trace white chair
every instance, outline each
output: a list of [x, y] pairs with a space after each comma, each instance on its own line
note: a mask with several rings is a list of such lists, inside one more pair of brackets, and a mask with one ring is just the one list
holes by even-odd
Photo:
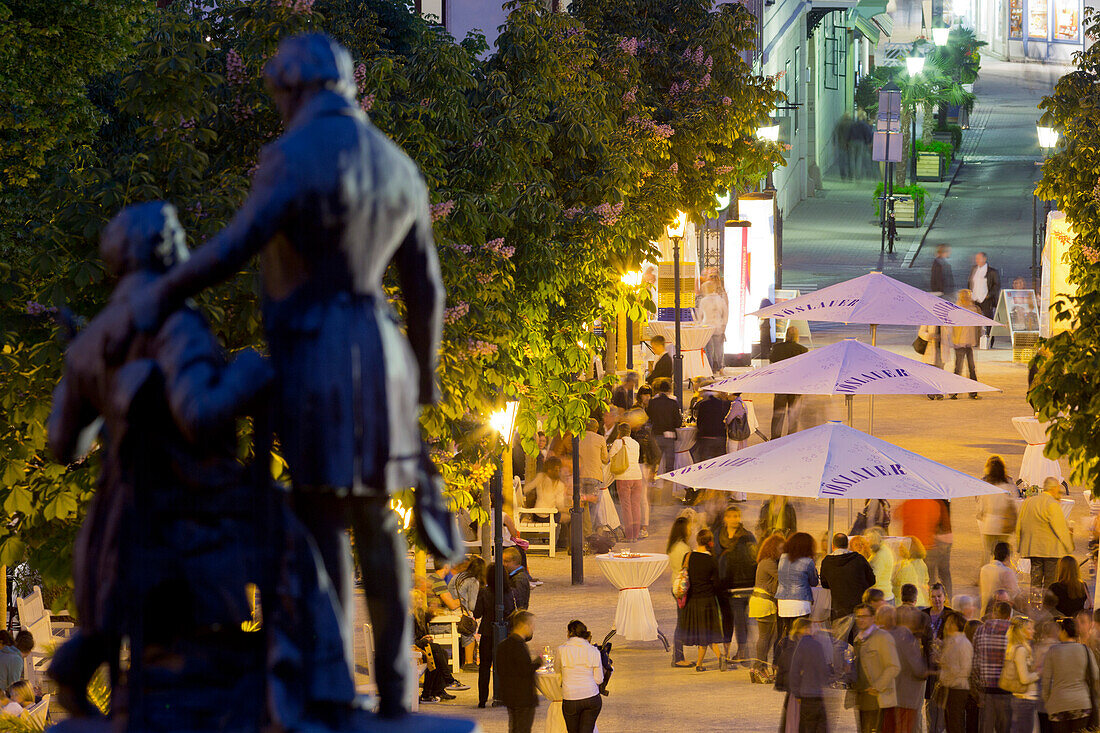
[[367, 670], [367, 675], [372, 681], [375, 680], [375, 671], [374, 667], [375, 661], [375, 654], [373, 638], [373, 631], [371, 623], [364, 623], [363, 627], [364, 633], [365, 655], [365, 666]]
[[41, 686], [46, 679], [46, 673], [52, 656], [50, 647], [61, 640], [53, 637], [50, 630], [50, 620], [47, 615], [28, 625], [23, 623], [22, 628], [30, 632], [34, 638], [34, 646], [30, 654], [24, 660], [24, 671], [26, 679], [36, 686]]
[[16, 599], [18, 613], [21, 627], [26, 628], [44, 618], [50, 623], [49, 628], [50, 636], [57, 636], [61, 638], [68, 638], [74, 628], [74, 623], [54, 621], [52, 615], [45, 607], [40, 586], [34, 586], [32, 592], [26, 597]]
[[[460, 618], [459, 614], [440, 614], [431, 618], [430, 625], [433, 629], [431, 633], [433, 641], [441, 646], [451, 648], [451, 656], [450, 661], [453, 672], [458, 672], [461, 664], [460, 635], [457, 626]], [[441, 633], [434, 630], [437, 625], [447, 625], [447, 631]]]
[[[517, 529], [526, 540], [530, 534], [547, 534], [547, 540], [545, 544], [530, 542], [528, 549], [546, 549], [550, 558], [555, 557], [558, 522], [554, 511], [545, 509], [531, 508], [524, 508], [522, 482], [518, 477], [514, 477], [513, 517]], [[549, 514], [548, 521], [542, 519]]]
[[51, 696], [50, 694], [44, 694], [41, 700], [31, 707], [25, 710], [21, 717], [26, 719], [40, 730], [45, 730]]

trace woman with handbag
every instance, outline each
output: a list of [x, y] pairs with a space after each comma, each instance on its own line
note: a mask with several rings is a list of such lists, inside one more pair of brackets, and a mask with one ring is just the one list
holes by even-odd
[[[691, 552], [689, 541], [689, 531], [690, 521], [688, 517], [680, 516], [673, 522], [666, 547], [666, 553], [669, 558], [669, 566], [672, 583], [674, 588], [688, 557]], [[678, 610], [676, 626], [673, 637], [673, 667], [689, 667], [693, 666], [690, 662], [686, 661], [684, 656], [682, 632], [683, 608], [677, 599]]]
[[642, 497], [644, 490], [643, 476], [639, 460], [640, 454], [640, 445], [631, 435], [630, 425], [621, 422], [615, 429], [615, 439], [609, 449], [611, 471], [616, 483], [619, 500], [622, 510], [624, 541], [631, 542], [638, 540], [642, 521]]
[[776, 630], [778, 621], [775, 594], [778, 588], [778, 562], [783, 550], [784, 540], [781, 534], [774, 534], [761, 541], [757, 554], [757, 566], [754, 587], [749, 600], [748, 615], [757, 621], [758, 637], [756, 655], [750, 675], [751, 681], [755, 683], [767, 683], [773, 680], [768, 661], [770, 652], [776, 644]]
[[476, 647], [473, 636], [476, 632], [476, 623], [472, 623], [474, 629], [469, 628], [473, 619], [473, 612], [479, 593], [485, 582], [485, 562], [479, 555], [473, 555], [465, 562], [465, 566], [453, 578], [454, 588], [453, 594], [460, 601], [463, 619], [467, 622], [460, 621], [459, 629], [461, 635], [460, 644], [464, 655], [462, 671], [478, 671], [476, 660]]
[[[981, 326], [954, 326], [951, 330], [952, 345], [954, 352], [954, 374], [962, 376], [964, 362], [968, 367], [969, 379], [977, 381], [973, 349], [979, 345], [981, 333]], [[981, 311], [974, 302], [969, 289], [963, 289], [958, 292], [957, 305], [980, 315]], [[981, 398], [976, 392], [970, 392], [969, 397], [976, 400]], [[957, 399], [958, 394], [951, 394], [950, 399]]]
[[1012, 694], [1011, 705], [1012, 733], [1033, 733], [1035, 725], [1038, 705], [1038, 681], [1040, 677], [1035, 668], [1031, 643], [1035, 634], [1034, 624], [1025, 617], [1019, 616], [1012, 619], [1007, 636], [1007, 646], [999, 686]]
[[1044, 662], [1040, 680], [1040, 691], [1053, 733], [1068, 733], [1087, 730], [1096, 711], [1096, 686], [1098, 675], [1097, 664], [1088, 648], [1077, 640], [1077, 631], [1074, 618], [1061, 618], [1056, 621], [1059, 626], [1059, 643], [1051, 647]]
[[943, 624], [944, 640], [939, 659], [939, 679], [934, 689], [932, 698], [935, 705], [945, 709], [946, 733], [966, 733], [967, 727], [966, 705], [970, 692], [970, 677], [973, 660], [973, 646], [964, 633], [965, 620], [962, 615], [954, 611], [948, 611]]

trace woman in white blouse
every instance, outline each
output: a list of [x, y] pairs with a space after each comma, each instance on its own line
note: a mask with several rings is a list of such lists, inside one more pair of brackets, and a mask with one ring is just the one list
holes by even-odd
[[558, 647], [555, 665], [561, 676], [563, 702], [562, 709], [568, 733], [593, 733], [597, 718], [602, 708], [602, 700], [598, 686], [605, 679], [600, 652], [590, 642], [591, 635], [584, 624], [577, 619], [567, 624], [568, 642]]

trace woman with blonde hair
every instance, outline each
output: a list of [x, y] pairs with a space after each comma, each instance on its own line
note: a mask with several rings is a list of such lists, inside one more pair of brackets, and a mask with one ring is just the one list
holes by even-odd
[[849, 537], [849, 544], [848, 549], [853, 552], [856, 552], [860, 554], [869, 561], [873, 554], [869, 544], [865, 538], [861, 535]]
[[[973, 350], [979, 343], [981, 326], [954, 326], [951, 333], [955, 357], [954, 370], [955, 375], [962, 375], [963, 362], [965, 358], [969, 373], [969, 379], [977, 380]], [[971, 291], [967, 289], [962, 289], [958, 291], [957, 306], [981, 314], [980, 308], [973, 302]], [[975, 391], [968, 394], [971, 399], [981, 399]], [[957, 399], [958, 394], [952, 394], [950, 399]]]
[[1017, 616], [1011, 620], [1008, 632], [1004, 666], [1001, 679], [1003, 687], [1011, 693], [1012, 733], [1032, 733], [1035, 726], [1038, 703], [1038, 681], [1040, 676], [1036, 668], [1031, 644], [1035, 634], [1034, 624], [1027, 617]]
[[925, 548], [918, 538], [910, 536], [908, 543], [903, 541], [899, 546], [899, 556], [894, 568], [892, 579], [895, 597], [900, 597], [902, 585], [909, 584], [916, 586], [918, 595], [916, 605], [920, 607], [928, 607], [930, 604], [928, 591], [929, 587], [929, 575], [925, 560], [926, 554]]
[[876, 527], [866, 531], [863, 536], [867, 542], [871, 553], [868, 560], [875, 575], [876, 581], [873, 587], [883, 592], [885, 601], [892, 604], [895, 597], [892, 581], [894, 572], [895, 560], [894, 555], [890, 547], [884, 543], [885, 534], [880, 528]]

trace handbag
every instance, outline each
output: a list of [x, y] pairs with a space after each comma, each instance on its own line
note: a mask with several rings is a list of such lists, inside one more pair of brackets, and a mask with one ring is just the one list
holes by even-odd
[[928, 341], [923, 338], [919, 336], [914, 339], [912, 345], [913, 349], [919, 354], [923, 355], [926, 351], [928, 346]]
[[1093, 659], [1091, 650], [1086, 645], [1082, 644], [1082, 646], [1085, 650], [1085, 676], [1089, 692], [1091, 707], [1086, 728], [1088, 730], [1094, 731], [1100, 728], [1100, 700], [1097, 693], [1097, 682], [1093, 675], [1092, 664]]
[[463, 614], [459, 618], [456, 625], [458, 633], [463, 636], [472, 636], [476, 633], [477, 625], [475, 619], [468, 615]]
[[948, 688], [937, 681], [933, 688], [931, 699], [934, 705], [941, 708], [945, 708], [947, 703], [948, 693]]
[[678, 607], [682, 609], [686, 606], [687, 594], [690, 586], [688, 572], [687, 561], [690, 554], [685, 556], [683, 566], [677, 575], [673, 580], [672, 587], [672, 593], [677, 602]]
[[610, 470], [612, 475], [617, 477], [625, 473], [629, 468], [629, 458], [627, 452], [626, 445], [622, 443], [622, 447], [611, 457], [610, 464]]

